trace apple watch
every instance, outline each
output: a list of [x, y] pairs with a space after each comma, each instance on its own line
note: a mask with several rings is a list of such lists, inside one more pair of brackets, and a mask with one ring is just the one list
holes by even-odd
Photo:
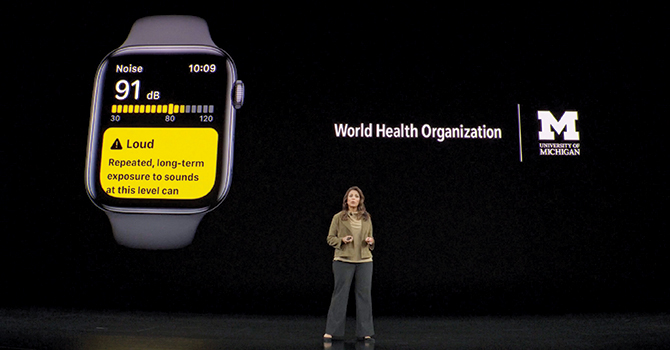
[[154, 16], [136, 20], [124, 44], [105, 57], [99, 66], [95, 77], [89, 129], [85, 177], [87, 191], [91, 201], [108, 215], [116, 241], [121, 245], [141, 249], [175, 249], [189, 245], [203, 216], [221, 203], [229, 192], [232, 176], [234, 134], [236, 111], [243, 105], [245, 85], [238, 79], [233, 59], [212, 41], [206, 22], [201, 18], [189, 16]]

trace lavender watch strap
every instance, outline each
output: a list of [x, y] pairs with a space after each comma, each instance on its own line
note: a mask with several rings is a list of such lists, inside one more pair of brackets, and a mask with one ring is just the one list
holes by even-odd
[[130, 32], [122, 47], [140, 45], [175, 45], [182, 44], [216, 46], [212, 40], [209, 31], [206, 21], [201, 18], [192, 16], [152, 16], [139, 19], [134, 23]]

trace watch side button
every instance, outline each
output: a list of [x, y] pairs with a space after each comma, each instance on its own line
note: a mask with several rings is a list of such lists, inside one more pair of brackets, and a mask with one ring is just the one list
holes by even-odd
[[233, 104], [235, 108], [236, 109], [237, 109], [241, 108], [244, 102], [245, 89], [244, 84], [241, 80], [237, 80], [234, 85], [233, 94]]

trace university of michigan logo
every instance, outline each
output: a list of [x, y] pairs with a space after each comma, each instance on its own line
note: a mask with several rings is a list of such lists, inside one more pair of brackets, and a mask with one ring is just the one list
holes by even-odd
[[[575, 111], [566, 111], [558, 121], [550, 111], [538, 111], [537, 116], [540, 123], [540, 128], [538, 135], [540, 151], [540, 155], [553, 156], [576, 156], [580, 155], [580, 134], [577, 129], [578, 113]], [[562, 138], [562, 142], [551, 142], [557, 141], [557, 136]]]

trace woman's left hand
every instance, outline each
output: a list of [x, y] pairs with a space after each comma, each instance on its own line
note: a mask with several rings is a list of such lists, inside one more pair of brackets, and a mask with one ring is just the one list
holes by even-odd
[[367, 237], [365, 240], [365, 242], [369, 245], [373, 245], [375, 241], [373, 237]]

